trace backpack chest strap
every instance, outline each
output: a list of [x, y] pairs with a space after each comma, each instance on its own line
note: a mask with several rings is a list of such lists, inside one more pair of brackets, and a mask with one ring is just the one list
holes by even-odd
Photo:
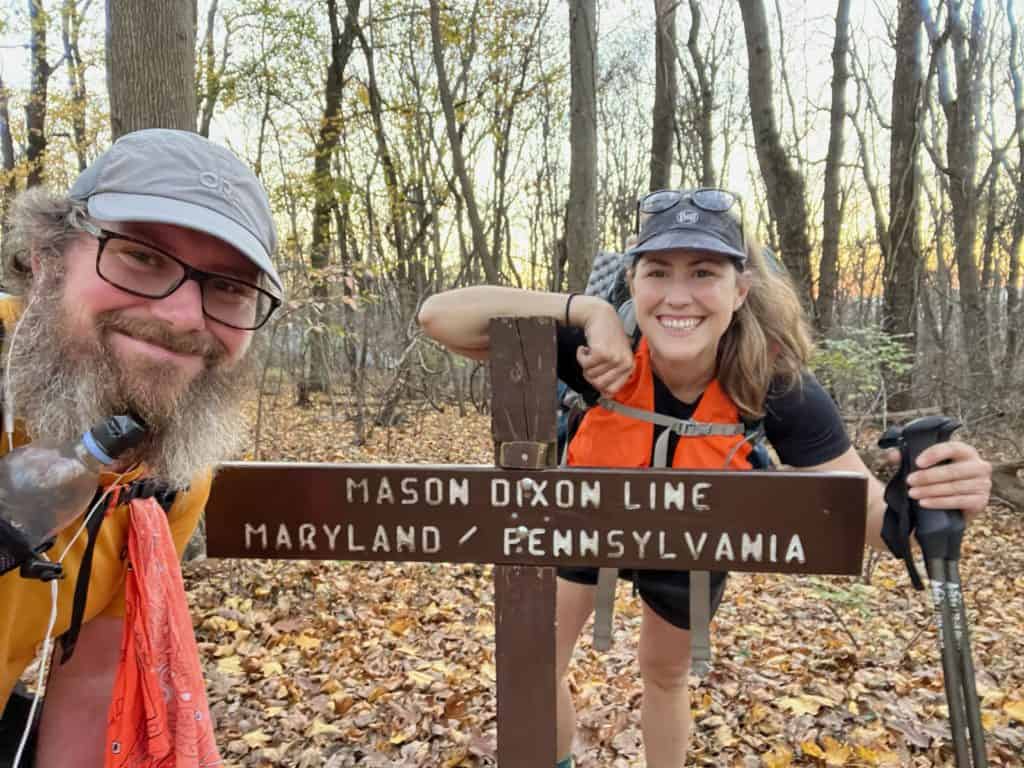
[[731, 424], [700, 422], [689, 419], [682, 419], [647, 410], [625, 405], [609, 398], [601, 398], [598, 403], [605, 409], [623, 416], [643, 421], [664, 427], [667, 433], [671, 432], [681, 436], [692, 437], [723, 436], [734, 436], [744, 434], [745, 428], [742, 423]]

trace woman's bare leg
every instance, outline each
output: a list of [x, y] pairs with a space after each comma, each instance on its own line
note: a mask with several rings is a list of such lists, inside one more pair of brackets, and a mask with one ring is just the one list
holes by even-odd
[[690, 633], [674, 626], [662, 618], [644, 603], [639, 648], [639, 664], [644, 686], [641, 722], [648, 768], [681, 768], [685, 762], [691, 723], [687, 682], [690, 665]]
[[566, 677], [569, 664], [577, 641], [583, 626], [594, 609], [594, 599], [595, 587], [558, 578], [557, 584], [556, 617], [557, 621], [556, 642], [557, 706], [557, 757], [562, 760], [570, 755], [575, 734], [576, 715]]

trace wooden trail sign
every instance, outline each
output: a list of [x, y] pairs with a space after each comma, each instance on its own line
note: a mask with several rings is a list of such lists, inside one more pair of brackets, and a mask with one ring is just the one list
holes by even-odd
[[[483, 563], [851, 574], [859, 572], [864, 532], [864, 510], [859, 501], [865, 478], [848, 473], [630, 471], [565, 469], [513, 470], [466, 466], [235, 463], [220, 469], [208, 514], [217, 524], [207, 530], [208, 552], [220, 557], [471, 562]], [[857, 543], [857, 549], [836, 546], [837, 541]]]
[[863, 552], [867, 481], [852, 473], [733, 472], [553, 468], [555, 436], [555, 351], [553, 322], [545, 319], [500, 319], [491, 325], [492, 428], [497, 466], [230, 463], [219, 470], [207, 508], [207, 550], [210, 557], [234, 557], [494, 563], [499, 766], [505, 768], [555, 765], [555, 565], [586, 565], [595, 567], [859, 574]]

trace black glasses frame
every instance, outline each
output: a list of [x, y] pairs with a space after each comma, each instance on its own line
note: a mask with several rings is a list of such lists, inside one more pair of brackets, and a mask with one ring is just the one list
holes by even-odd
[[[96, 271], [98, 276], [109, 284], [127, 293], [144, 298], [162, 299], [171, 295], [189, 280], [195, 280], [200, 286], [203, 314], [218, 323], [238, 330], [251, 331], [257, 330], [265, 324], [282, 303], [281, 298], [259, 286], [232, 276], [201, 270], [190, 265], [147, 241], [104, 229], [91, 227], [86, 230], [97, 239]], [[184, 271], [179, 281], [163, 293], [153, 294], [126, 287], [113, 281], [103, 274], [100, 267], [103, 252], [110, 240], [123, 240], [144, 246], [162, 255], [180, 266]], [[270, 308], [265, 317], [256, 325], [242, 326], [227, 322], [209, 313], [205, 305], [205, 282], [211, 279], [228, 280], [258, 291], [270, 301]]]
[[[678, 190], [670, 189], [652, 191], [637, 200], [634, 233], [639, 238], [641, 213], [652, 215], [666, 211], [686, 200], [691, 200], [696, 207], [711, 213], [725, 213], [738, 205], [739, 209], [739, 224], [741, 240], [746, 248], [744, 204], [742, 196], [729, 190], [716, 187], [698, 187], [700, 188]], [[712, 204], [708, 199], [710, 195], [705, 193], [727, 196], [731, 201], [725, 206]], [[658, 204], [653, 201], [660, 198], [664, 200], [665, 204]]]

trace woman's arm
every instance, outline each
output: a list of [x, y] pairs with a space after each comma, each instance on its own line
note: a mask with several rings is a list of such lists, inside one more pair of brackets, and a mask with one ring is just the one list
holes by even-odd
[[505, 316], [518, 317], [542, 316], [565, 322], [567, 305], [569, 309], [569, 324], [583, 329], [589, 345], [580, 348], [577, 356], [586, 378], [601, 394], [612, 394], [624, 384], [632, 370], [633, 356], [631, 345], [616, 311], [609, 303], [598, 297], [576, 294], [569, 303], [569, 295], [526, 290], [497, 286], [473, 286], [444, 292], [430, 297], [423, 303], [418, 316], [419, 324], [427, 335], [458, 354], [476, 359], [487, 359], [489, 352], [489, 324], [492, 319]]
[[[491, 319], [504, 316], [520, 317], [541, 316], [564, 321], [568, 295], [518, 289], [508, 287], [484, 285], [455, 289], [431, 296], [422, 305], [418, 315], [418, 322], [427, 335], [457, 353], [477, 359], [486, 359], [489, 351], [489, 324]], [[583, 305], [593, 297], [575, 296], [571, 304], [572, 319], [582, 320]]]
[[[910, 496], [918, 500], [923, 508], [961, 510], [968, 522], [983, 510], [988, 502], [991, 485], [991, 465], [982, 459], [971, 445], [957, 441], [934, 444], [921, 453], [917, 462], [918, 469], [907, 477]], [[888, 550], [881, 538], [881, 530], [885, 512], [884, 487], [865, 465], [853, 447], [838, 457], [813, 467], [800, 468], [813, 471], [851, 471], [866, 475], [868, 479], [867, 542], [876, 549]], [[899, 453], [893, 449], [888, 457], [894, 463], [899, 461]]]

